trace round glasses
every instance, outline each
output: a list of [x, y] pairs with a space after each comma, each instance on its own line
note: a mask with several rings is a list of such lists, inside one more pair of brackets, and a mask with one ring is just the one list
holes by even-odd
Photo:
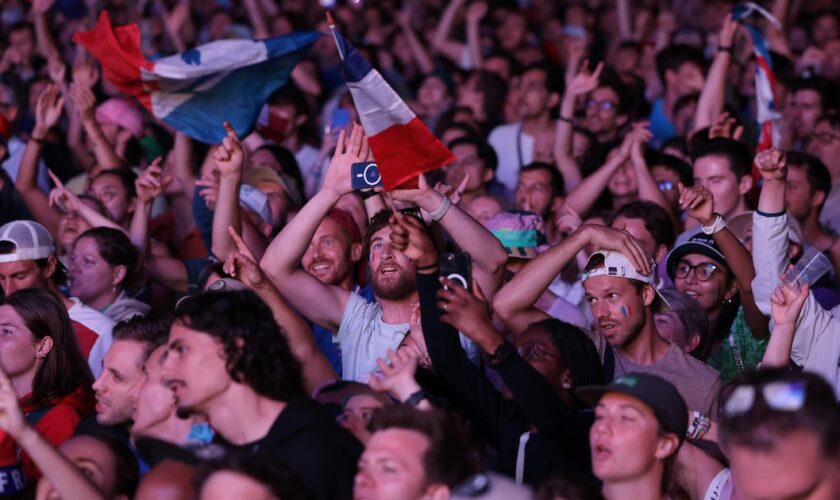
[[685, 279], [693, 269], [694, 275], [697, 280], [704, 282], [709, 280], [718, 268], [718, 266], [708, 262], [692, 265], [686, 262], [680, 262], [675, 269], [675, 278]]
[[545, 350], [541, 345], [535, 342], [528, 342], [518, 347], [517, 351], [521, 357], [527, 361], [534, 359], [539, 360], [547, 357], [560, 360], [560, 357]]

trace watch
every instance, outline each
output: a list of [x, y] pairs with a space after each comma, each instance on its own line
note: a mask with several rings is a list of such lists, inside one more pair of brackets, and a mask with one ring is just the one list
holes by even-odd
[[404, 404], [411, 407], [415, 407], [424, 399], [428, 399], [426, 394], [422, 388], [417, 391], [411, 394], [403, 403]]
[[495, 365], [507, 360], [516, 353], [516, 350], [512, 344], [508, 342], [503, 342], [496, 350], [496, 351], [489, 355], [489, 357], [491, 364]]

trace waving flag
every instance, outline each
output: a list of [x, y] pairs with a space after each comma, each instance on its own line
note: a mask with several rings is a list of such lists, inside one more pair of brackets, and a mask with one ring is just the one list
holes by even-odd
[[371, 149], [378, 165], [384, 188], [390, 190], [415, 179], [422, 173], [439, 168], [455, 160], [454, 155], [437, 139], [384, 79], [360, 53], [335, 30], [334, 26], [330, 26], [343, 63], [344, 76], [349, 88]]
[[760, 133], [757, 147], [757, 151], [765, 150], [778, 145], [780, 137], [780, 131], [778, 123], [781, 116], [776, 105], [777, 101], [776, 79], [773, 70], [772, 60], [766, 39], [756, 26], [748, 21], [749, 16], [756, 12], [763, 16], [776, 27], [781, 27], [780, 23], [767, 10], [752, 2], [741, 4], [732, 7], [732, 16], [734, 20], [740, 21], [750, 34], [752, 39], [756, 61], [756, 72], [755, 77], [757, 108], [757, 118], [760, 128]]
[[140, 33], [136, 24], [113, 28], [107, 13], [103, 12], [92, 30], [75, 34], [73, 40], [87, 50], [101, 63], [104, 76], [124, 93], [135, 96], [143, 106], [155, 116], [176, 129], [202, 142], [219, 143], [226, 134], [221, 124], [225, 121], [230, 122], [239, 136], [243, 137], [251, 131], [262, 107], [273, 92], [286, 83], [294, 67], [306, 52], [310, 45], [323, 34], [315, 32], [300, 32], [285, 36], [261, 40], [220, 40], [168, 57], [153, 61], [146, 60], [140, 49]]

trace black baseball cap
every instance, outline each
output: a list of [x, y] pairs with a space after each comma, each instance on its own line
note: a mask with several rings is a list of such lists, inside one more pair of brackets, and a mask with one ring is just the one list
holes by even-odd
[[687, 255], [692, 254], [701, 254], [720, 263], [730, 272], [732, 272], [722, 252], [711, 236], [701, 232], [696, 234], [683, 243], [673, 248], [669, 254], [666, 261], [666, 268], [669, 277], [673, 280], [675, 276], [676, 268], [682, 258]]
[[604, 394], [611, 393], [618, 393], [628, 395], [641, 401], [651, 409], [665, 430], [676, 434], [682, 443], [686, 435], [688, 426], [688, 412], [685, 402], [674, 385], [662, 378], [655, 375], [643, 373], [632, 373], [619, 377], [606, 386], [586, 386], [578, 388], [573, 392], [579, 399], [590, 406], [595, 406]]

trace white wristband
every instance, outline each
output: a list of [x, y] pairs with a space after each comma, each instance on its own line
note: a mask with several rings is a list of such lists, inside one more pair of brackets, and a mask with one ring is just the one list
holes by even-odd
[[452, 203], [449, 197], [443, 194], [443, 199], [441, 204], [434, 212], [430, 213], [432, 220], [436, 221], [440, 221], [444, 217], [451, 207]]
[[721, 215], [715, 213], [716, 217], [714, 223], [710, 226], [700, 226], [704, 234], [710, 235], [714, 234], [724, 229], [726, 226], [724, 219]]

